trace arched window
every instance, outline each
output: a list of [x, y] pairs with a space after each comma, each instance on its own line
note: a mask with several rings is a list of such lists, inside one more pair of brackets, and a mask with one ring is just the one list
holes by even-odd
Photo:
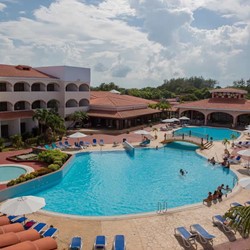
[[78, 104], [76, 100], [72, 99], [68, 100], [66, 103], [66, 107], [78, 107]]

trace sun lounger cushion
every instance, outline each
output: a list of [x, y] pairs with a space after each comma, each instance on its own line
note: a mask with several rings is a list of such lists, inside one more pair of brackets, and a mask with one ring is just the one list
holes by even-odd
[[1, 216], [0, 219], [0, 226], [6, 225], [11, 223], [10, 222], [10, 221], [8, 217], [6, 216]]
[[15, 224], [11, 224], [5, 225], [0, 227], [0, 234], [4, 234], [10, 232], [18, 232], [23, 231], [25, 230], [22, 224], [20, 223], [13, 223]]
[[113, 249], [116, 250], [125, 250], [125, 239], [124, 235], [116, 235], [114, 240]]
[[104, 249], [106, 246], [106, 237], [102, 235], [98, 235], [97, 237], [96, 235], [96, 239], [94, 245], [94, 249]]
[[57, 228], [51, 227], [45, 231], [42, 235], [42, 237], [54, 237], [56, 233], [58, 230]]
[[38, 232], [40, 233], [47, 225], [48, 224], [44, 223], [41, 222], [33, 226], [33, 230], [34, 229]]
[[182, 237], [184, 245], [187, 247], [191, 247], [191, 244], [197, 244], [195, 243], [195, 239], [196, 235], [193, 234], [184, 227], [177, 227], [175, 230], [175, 234], [178, 235], [180, 235]]
[[230, 204], [230, 207], [239, 207], [243, 205], [237, 202], [234, 202]]
[[78, 236], [77, 237], [73, 237], [71, 241], [69, 250], [81, 250], [82, 248], [82, 238]]
[[29, 240], [31, 240], [31, 241], [39, 239], [40, 237], [39, 233], [38, 233], [34, 230], [30, 230], [28, 231], [24, 231], [13, 233], [15, 232], [11, 232], [4, 234], [0, 235], [0, 248], [5, 247], [22, 242]]
[[27, 241], [20, 243], [4, 248], [2, 249], [5, 250], [22, 250], [20, 249], [31, 250], [43, 249], [50, 250], [54, 250], [58, 249], [57, 246], [57, 242], [53, 239], [49, 237], [45, 237], [47, 238], [43, 238], [33, 241]]
[[225, 232], [229, 232], [233, 229], [228, 225], [228, 223], [227, 219], [223, 217], [220, 215], [217, 215], [213, 216], [213, 222], [215, 225], [218, 224], [223, 228]]
[[195, 225], [191, 225], [191, 230], [195, 232], [199, 236], [202, 241], [203, 239], [203, 243], [208, 243], [206, 242], [211, 241], [212, 243], [212, 241], [215, 237], [215, 236], [209, 233], [199, 224], [193, 224]]

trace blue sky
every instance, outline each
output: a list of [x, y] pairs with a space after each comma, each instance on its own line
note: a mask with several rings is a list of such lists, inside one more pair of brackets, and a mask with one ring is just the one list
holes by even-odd
[[122, 87], [129, 88], [134, 87], [157, 86], [163, 83], [163, 80], [178, 77], [200, 76], [215, 79], [223, 86], [231, 85], [234, 80], [250, 78], [249, 70], [250, 56], [250, 0], [114, 0], [0, 0], [0, 46], [1, 64], [25, 64], [33, 66], [58, 65], [67, 65], [91, 68], [92, 76], [91, 85], [96, 86], [103, 82], [114, 82]]

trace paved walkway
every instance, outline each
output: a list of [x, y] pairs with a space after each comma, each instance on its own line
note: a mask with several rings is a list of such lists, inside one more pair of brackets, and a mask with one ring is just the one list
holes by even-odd
[[[212, 216], [216, 214], [223, 214], [230, 208], [230, 203], [236, 201], [242, 203], [250, 199], [250, 192], [246, 190], [236, 187], [233, 193], [224, 198], [222, 202], [213, 205], [209, 207], [199, 204], [179, 209], [169, 210], [166, 214], [162, 215], [153, 214], [131, 218], [122, 217], [114, 219], [86, 219], [78, 217], [60, 216], [53, 215], [40, 212], [29, 215], [29, 218], [48, 223], [59, 229], [59, 233], [58, 242], [60, 250], [68, 249], [68, 245], [70, 241], [71, 237], [78, 235], [83, 237], [84, 241], [84, 249], [92, 249], [93, 243], [96, 235], [102, 234], [107, 236], [108, 244], [107, 249], [111, 249], [113, 239], [116, 234], [123, 234], [126, 236], [127, 250], [175, 250], [184, 249], [183, 244], [179, 237], [174, 237], [174, 228], [185, 225], [188, 229], [191, 224], [198, 223], [205, 227], [210, 233], [215, 235], [214, 243], [215, 249], [210, 245], [203, 245], [198, 243], [197, 249], [214, 249], [249, 250], [250, 243], [250, 239], [242, 240], [240, 233], [232, 234], [226, 234], [218, 228], [213, 226], [212, 221]], [[215, 142], [213, 147], [208, 150], [198, 151], [207, 157], [215, 156], [217, 161], [222, 161], [222, 156], [224, 151], [224, 147], [221, 142]], [[161, 146], [160, 141], [163, 141], [165, 132], [157, 132], [158, 139], [151, 142], [151, 147]], [[240, 165], [231, 165], [231, 168], [237, 173], [239, 177], [245, 177], [246, 173]], [[99, 146], [88, 148], [92, 150], [106, 150], [114, 149], [111, 144], [107, 144], [102, 147]], [[129, 140], [133, 144], [137, 146], [142, 137], [137, 135], [137, 143], [134, 134], [130, 133], [127, 137], [131, 135], [133, 139]], [[107, 137], [103, 135], [99, 135], [98, 139], [102, 138], [107, 142], [113, 143], [114, 137], [109, 142]], [[118, 145], [115, 149], [120, 149], [123, 147]], [[121, 139], [126, 135], [122, 135], [120, 138]], [[155, 132], [151, 132], [153, 136]], [[120, 142], [122, 140], [115, 140]], [[227, 245], [220, 245], [225, 243]], [[235, 240], [240, 239], [240, 241]]]

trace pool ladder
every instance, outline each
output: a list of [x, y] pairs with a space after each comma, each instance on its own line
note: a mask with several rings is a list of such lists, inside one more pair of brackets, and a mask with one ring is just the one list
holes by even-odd
[[158, 202], [157, 207], [157, 214], [165, 214], [167, 211], [167, 201], [162, 201], [164, 202]]

